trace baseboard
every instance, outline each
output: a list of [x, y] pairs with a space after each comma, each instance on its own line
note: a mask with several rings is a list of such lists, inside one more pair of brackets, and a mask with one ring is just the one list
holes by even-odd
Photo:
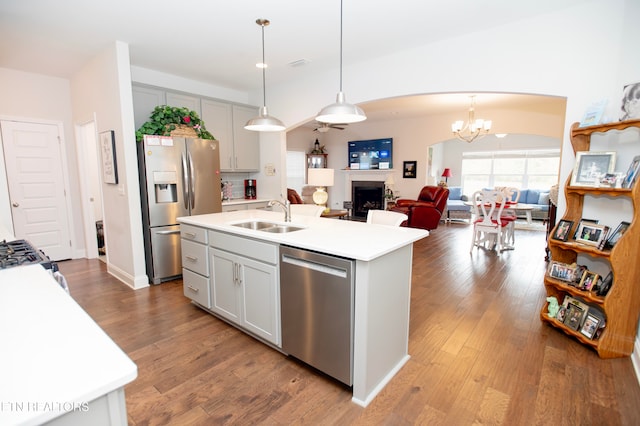
[[114, 277], [128, 286], [135, 290], [143, 288], [149, 287], [148, 279], [146, 275], [140, 276], [135, 277], [116, 267], [112, 263], [107, 263], [107, 272]]

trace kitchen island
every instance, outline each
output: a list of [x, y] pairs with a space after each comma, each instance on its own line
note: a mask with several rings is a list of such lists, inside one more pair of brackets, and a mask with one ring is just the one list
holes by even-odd
[[124, 386], [137, 377], [137, 366], [39, 264], [0, 270], [0, 339], [2, 346], [0, 353], [0, 425], [37, 425], [45, 423], [56, 425], [84, 424], [89, 425], [127, 425]]
[[[427, 236], [427, 230], [377, 225], [333, 219], [294, 215], [290, 222], [284, 222], [284, 213], [259, 210], [247, 210], [178, 218], [180, 223], [189, 227], [188, 233], [197, 239], [201, 230], [208, 232], [209, 238], [202, 236], [202, 246], [215, 244], [224, 247], [219, 241], [212, 241], [221, 237], [232, 245], [244, 240], [258, 245], [258, 251], [270, 252], [271, 248], [283, 245], [355, 260], [355, 288], [353, 312], [353, 402], [363, 406], [368, 405], [371, 401], [409, 359], [408, 349], [409, 317], [413, 243]], [[250, 328], [246, 327], [250, 333], [277, 348], [281, 348], [279, 329], [280, 308], [279, 297], [272, 307], [275, 328], [264, 336]], [[237, 224], [252, 221], [268, 221], [283, 226], [294, 226], [301, 229], [290, 232], [269, 232], [237, 226]], [[211, 307], [211, 282], [208, 288], [194, 288], [198, 296], [192, 297], [196, 303], [206, 308]], [[202, 282], [209, 283], [209, 265], [216, 259], [212, 257], [207, 260]], [[275, 274], [279, 277], [277, 262], [272, 261]], [[183, 233], [183, 249], [186, 242]], [[217, 250], [209, 246], [209, 251]]]

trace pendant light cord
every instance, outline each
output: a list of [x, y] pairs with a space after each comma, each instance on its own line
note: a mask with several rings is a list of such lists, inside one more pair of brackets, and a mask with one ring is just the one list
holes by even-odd
[[261, 23], [262, 33], [262, 68], [263, 90], [263, 106], [266, 106], [266, 67], [267, 65], [265, 59], [265, 42], [264, 31], [265, 23]]
[[343, 0], [340, 0], [340, 10], [341, 8], [340, 15], [340, 65], [339, 63], [340, 71], [340, 86], [339, 91], [342, 92], [343, 84], [342, 80], [343, 52]]

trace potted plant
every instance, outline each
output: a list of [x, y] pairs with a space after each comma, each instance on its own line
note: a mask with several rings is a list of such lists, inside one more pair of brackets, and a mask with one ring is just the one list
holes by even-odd
[[157, 135], [170, 136], [172, 132], [178, 129], [182, 126], [191, 129], [195, 132], [196, 137], [203, 139], [215, 139], [211, 133], [205, 129], [205, 125], [196, 112], [183, 107], [175, 107], [163, 105], [155, 107], [150, 116], [149, 121], [145, 122], [136, 132], [136, 138], [137, 142], [141, 142], [144, 135]]

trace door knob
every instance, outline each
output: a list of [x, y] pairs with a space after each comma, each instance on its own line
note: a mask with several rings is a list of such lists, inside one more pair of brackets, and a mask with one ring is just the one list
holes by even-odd
[[14, 207], [19, 207], [19, 203], [15, 202], [13, 202], [12, 205]]

